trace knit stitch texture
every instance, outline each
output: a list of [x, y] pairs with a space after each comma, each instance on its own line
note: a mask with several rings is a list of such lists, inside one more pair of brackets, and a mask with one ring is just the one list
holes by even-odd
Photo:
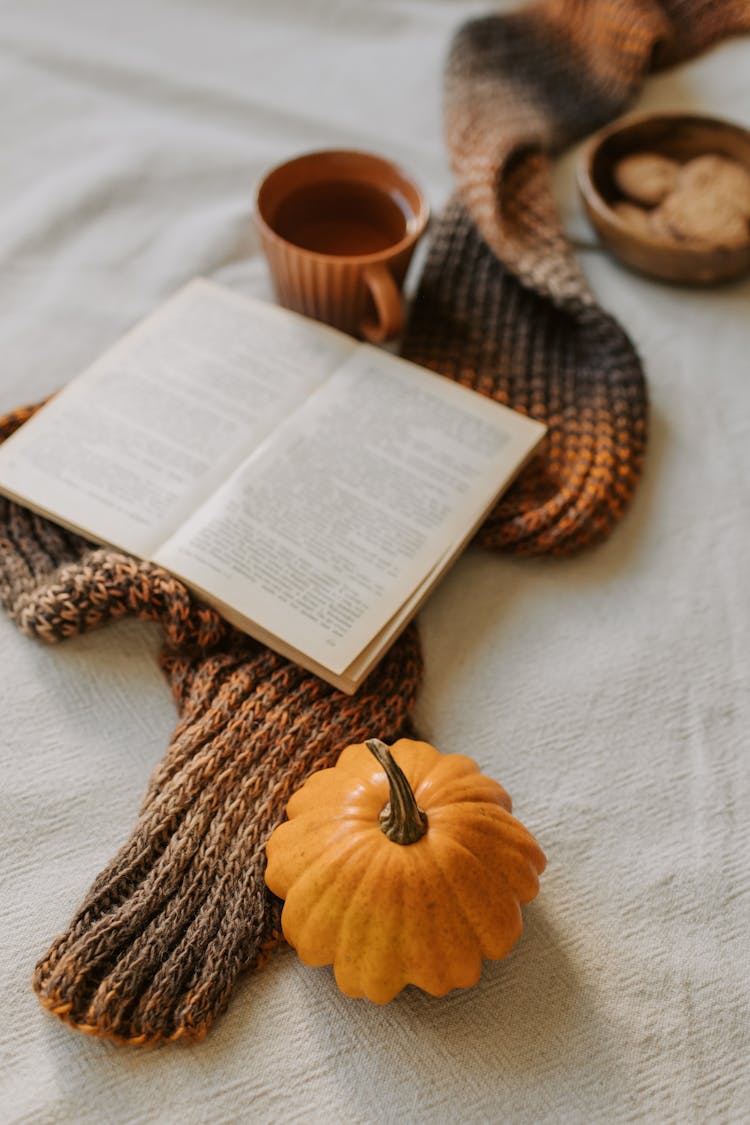
[[[389, 742], [408, 732], [422, 667], [415, 626], [409, 628], [354, 698], [346, 696], [234, 630], [166, 571], [113, 550], [99, 548], [8, 501], [0, 500], [0, 600], [24, 633], [52, 643], [129, 614], [160, 621], [165, 636], [161, 662], [174, 694], [180, 718], [165, 757], [152, 776], [136, 825], [120, 851], [100, 874], [65, 932], [55, 940], [36, 968], [34, 986], [44, 1006], [78, 1029], [136, 1045], [203, 1035], [226, 1005], [239, 972], [259, 964], [278, 939], [278, 905], [263, 882], [265, 841], [284, 814], [286, 801], [311, 771], [333, 763], [345, 744], [375, 735]], [[646, 439], [646, 394], [641, 366], [622, 328], [595, 303], [562, 233], [550, 190], [548, 156], [626, 108], [651, 66], [672, 64], [727, 34], [750, 27], [750, 12], [744, 0], [548, 0], [525, 11], [473, 21], [457, 32], [447, 63], [445, 127], [458, 190], [437, 225], [404, 342], [405, 356], [546, 422], [550, 432], [543, 451], [496, 507], [478, 535], [479, 543], [519, 554], [569, 554], [603, 539], [623, 514], [640, 474]], [[27, 419], [31, 407], [0, 419], [0, 441]]]

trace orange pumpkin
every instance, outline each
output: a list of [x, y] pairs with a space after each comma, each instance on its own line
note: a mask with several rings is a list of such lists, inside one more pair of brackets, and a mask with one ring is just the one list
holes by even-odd
[[287, 805], [288, 820], [276, 828], [268, 842], [266, 881], [271, 891], [285, 901], [281, 919], [284, 936], [305, 963], [316, 966], [333, 964], [337, 985], [345, 994], [386, 1004], [409, 982], [436, 996], [478, 982], [483, 957], [499, 959], [508, 953], [522, 932], [521, 905], [535, 897], [546, 857], [530, 833], [511, 814], [511, 797], [466, 755], [444, 755], [428, 743], [401, 739], [390, 749], [377, 739], [346, 747], [335, 766], [312, 774]]

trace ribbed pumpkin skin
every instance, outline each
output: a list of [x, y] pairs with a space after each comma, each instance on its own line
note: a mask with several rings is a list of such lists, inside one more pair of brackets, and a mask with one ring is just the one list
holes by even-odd
[[408, 982], [436, 996], [478, 982], [483, 957], [499, 959], [508, 953], [522, 931], [520, 904], [534, 899], [546, 857], [532, 836], [511, 813], [511, 798], [497, 782], [481, 774], [476, 763], [465, 755], [444, 755], [427, 743], [401, 739], [390, 748], [428, 818], [427, 832], [415, 844], [394, 844], [382, 833], [377, 820], [390, 795], [387, 777], [364, 743], [346, 747], [335, 766], [312, 775], [287, 803], [288, 820], [275, 829], [268, 843], [266, 883], [283, 900], [282, 931], [303, 962], [316, 966], [332, 964], [338, 986], [345, 994], [387, 1004]]

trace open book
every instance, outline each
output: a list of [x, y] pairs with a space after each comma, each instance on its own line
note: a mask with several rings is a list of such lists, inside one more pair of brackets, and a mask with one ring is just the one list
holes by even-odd
[[544, 435], [544, 426], [453, 382], [294, 313], [247, 298], [201, 279], [182, 288], [67, 386], [0, 447], [0, 492], [86, 536], [164, 566], [244, 631], [350, 694], [356, 689], [423, 602]]

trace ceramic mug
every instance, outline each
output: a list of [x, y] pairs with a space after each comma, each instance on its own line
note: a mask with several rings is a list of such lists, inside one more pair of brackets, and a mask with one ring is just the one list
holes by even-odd
[[279, 304], [376, 343], [398, 336], [404, 324], [404, 307], [401, 286], [415, 247], [428, 222], [429, 206], [418, 186], [397, 165], [379, 156], [351, 150], [330, 150], [304, 154], [275, 167], [264, 176], [257, 190], [255, 211], [257, 224]]

